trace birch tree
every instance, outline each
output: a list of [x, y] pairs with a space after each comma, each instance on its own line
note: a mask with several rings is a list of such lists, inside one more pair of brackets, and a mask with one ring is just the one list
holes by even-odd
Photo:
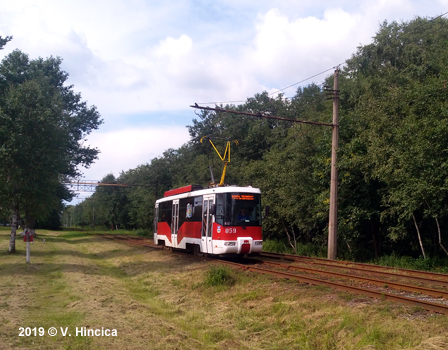
[[2, 166], [0, 170], [0, 198], [3, 204], [11, 208], [13, 218], [9, 251], [15, 252], [15, 238], [18, 216], [22, 214], [28, 229], [33, 230], [36, 219], [47, 216], [53, 209], [58, 208], [62, 199], [71, 199], [71, 193], [60, 184], [62, 180], [80, 175], [79, 166], [89, 166], [97, 157], [99, 150], [83, 145], [84, 137], [101, 124], [100, 116], [95, 106], [88, 107], [81, 99], [81, 95], [74, 92], [72, 85], [65, 85], [69, 74], [61, 69], [62, 59], [52, 57], [45, 59], [40, 58], [32, 60], [23, 52], [16, 50], [3, 59], [0, 65], [0, 160]]

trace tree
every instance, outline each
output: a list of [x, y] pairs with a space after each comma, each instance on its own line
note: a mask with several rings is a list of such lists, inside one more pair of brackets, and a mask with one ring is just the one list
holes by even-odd
[[[446, 19], [429, 20], [419, 18], [408, 23], [383, 23], [372, 44], [359, 48], [358, 52], [349, 60], [344, 74], [350, 80], [349, 88], [346, 92], [351, 136], [343, 150], [343, 158], [349, 174], [359, 174], [360, 168], [365, 182], [376, 186], [375, 196], [380, 202], [366, 211], [374, 214], [388, 229], [388, 238], [394, 242], [410, 242], [419, 247], [421, 254], [426, 257], [424, 245], [433, 241], [421, 228], [431, 229], [428, 221], [435, 221], [441, 244], [439, 218], [446, 216], [448, 193], [445, 186], [448, 173], [446, 165], [448, 143], [446, 138], [448, 117], [445, 79], [447, 68], [447, 39]], [[358, 204], [353, 208], [360, 211]]]
[[19, 50], [15, 50], [0, 63], [0, 160], [3, 166], [0, 170], [0, 195], [2, 202], [12, 208], [13, 218], [9, 252], [15, 251], [15, 230], [19, 213], [24, 213], [25, 225], [33, 231], [36, 219], [44, 218], [55, 209], [59, 209], [61, 200], [71, 198], [71, 193], [61, 184], [61, 180], [79, 175], [78, 166], [88, 166], [97, 158], [98, 150], [83, 145], [84, 137], [102, 123], [98, 112], [94, 106], [89, 107], [81, 100], [81, 96], [73, 91], [73, 85], [65, 86], [69, 75], [61, 69], [61, 59], [51, 57], [45, 60], [41, 58], [33, 60]]
[[1, 35], [0, 37], [0, 50], [3, 49], [3, 48], [8, 42], [12, 40], [12, 36], [6, 36], [4, 39]]

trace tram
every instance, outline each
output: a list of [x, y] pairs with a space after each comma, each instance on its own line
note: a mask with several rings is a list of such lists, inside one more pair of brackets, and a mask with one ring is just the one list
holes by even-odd
[[199, 185], [190, 185], [165, 192], [164, 197], [155, 202], [154, 229], [154, 243], [160, 245], [177, 249], [183, 249], [198, 253], [217, 255], [235, 254], [240, 255], [258, 253], [262, 251], [261, 200], [261, 194], [259, 189], [250, 187], [230, 186], [222, 186], [203, 188]]

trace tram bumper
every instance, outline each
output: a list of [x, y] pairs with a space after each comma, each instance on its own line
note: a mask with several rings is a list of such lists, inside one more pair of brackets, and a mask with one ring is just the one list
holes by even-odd
[[250, 237], [238, 237], [237, 242], [237, 254], [248, 254], [252, 253], [253, 248], [254, 244], [253, 239]]
[[229, 241], [214, 241], [213, 254], [221, 255], [234, 254], [240, 255], [256, 253], [260, 253], [262, 250], [262, 240], [255, 240], [251, 237], [239, 237], [235, 240]]

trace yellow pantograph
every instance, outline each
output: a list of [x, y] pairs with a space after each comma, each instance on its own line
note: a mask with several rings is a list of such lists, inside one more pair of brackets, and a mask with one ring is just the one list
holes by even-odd
[[[204, 139], [208, 139], [210, 143], [220, 158], [224, 165], [222, 174], [219, 186], [223, 186], [226, 172], [227, 165], [230, 163], [230, 149], [231, 141], [227, 141], [226, 144], [225, 151], [224, 149], [224, 154], [221, 156], [220, 152], [219, 152], [209, 136], [205, 136], [200, 139], [200, 141], [202, 144]], [[233, 142], [237, 145], [238, 145], [238, 141], [237, 140], [233, 140]]]

